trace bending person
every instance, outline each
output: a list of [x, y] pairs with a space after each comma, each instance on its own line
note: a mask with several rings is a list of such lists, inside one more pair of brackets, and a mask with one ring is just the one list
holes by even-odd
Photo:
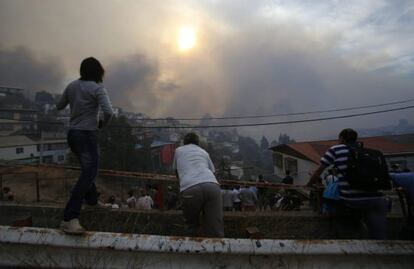
[[198, 231], [200, 214], [203, 214], [203, 221], [204, 235], [210, 237], [224, 237], [223, 215], [221, 189], [214, 174], [215, 170], [212, 162], [208, 153], [199, 146], [199, 138], [197, 134], [193, 133], [188, 133], [184, 139], [184, 146], [177, 147], [174, 158], [174, 165], [179, 181], [183, 212], [190, 235], [196, 236]]

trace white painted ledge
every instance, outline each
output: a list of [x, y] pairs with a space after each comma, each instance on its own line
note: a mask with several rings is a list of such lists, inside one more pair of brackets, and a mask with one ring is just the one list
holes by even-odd
[[274, 268], [275, 263], [281, 263], [291, 268], [299, 268], [303, 265], [321, 268], [332, 266], [336, 268], [348, 268], [364, 266], [382, 268], [390, 266], [394, 268], [414, 268], [414, 241], [397, 241], [393, 240], [385, 241], [363, 240], [276, 240], [264, 239], [260, 240], [223, 238], [217, 239], [115, 233], [95, 232], [88, 232], [81, 236], [67, 235], [60, 231], [53, 229], [24, 227], [20, 228], [0, 226], [0, 266], [23, 266], [58, 267], [65, 268], [81, 266], [86, 266], [100, 268], [107, 266], [111, 268], [139, 267], [146, 268], [181, 268], [209, 268], [216, 263], [225, 268], [250, 268], [254, 265], [263, 268]]

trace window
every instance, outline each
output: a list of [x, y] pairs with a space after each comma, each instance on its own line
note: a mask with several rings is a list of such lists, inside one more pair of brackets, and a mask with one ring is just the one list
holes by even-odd
[[280, 169], [283, 169], [283, 158], [282, 154], [276, 153], [274, 153], [273, 156], [274, 166], [275, 166]]
[[20, 154], [24, 153], [24, 148], [20, 147], [18, 148], [16, 148], [16, 154]]
[[12, 111], [0, 111], [0, 118], [3, 119], [14, 119], [14, 112]]
[[59, 155], [58, 158], [59, 163], [60, 162], [64, 161], [64, 157], [65, 159], [64, 155]]
[[285, 160], [285, 170], [289, 170], [292, 176], [295, 175], [297, 175], [298, 171], [298, 163], [296, 159], [288, 157], [286, 157]]

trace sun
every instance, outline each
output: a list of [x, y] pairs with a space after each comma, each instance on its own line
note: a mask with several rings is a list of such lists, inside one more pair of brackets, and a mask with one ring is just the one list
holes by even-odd
[[197, 42], [197, 34], [195, 28], [190, 26], [181, 26], [179, 30], [177, 40], [179, 50], [185, 52], [190, 50], [194, 48]]

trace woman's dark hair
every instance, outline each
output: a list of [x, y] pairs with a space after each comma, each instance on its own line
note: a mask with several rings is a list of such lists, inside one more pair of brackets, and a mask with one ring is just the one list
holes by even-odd
[[358, 135], [356, 131], [350, 128], [346, 128], [348, 129], [343, 129], [339, 134], [339, 138], [341, 138], [343, 139], [345, 143], [349, 144], [356, 143]]
[[103, 77], [105, 72], [101, 64], [96, 58], [92, 57], [87, 57], [89, 58], [84, 59], [81, 64], [80, 67], [80, 78], [81, 80], [90, 81], [94, 81], [97, 83], [99, 83], [103, 81]]
[[184, 140], [184, 145], [191, 144], [199, 145], [199, 138], [197, 134], [195, 133], [189, 133], [185, 135]]

